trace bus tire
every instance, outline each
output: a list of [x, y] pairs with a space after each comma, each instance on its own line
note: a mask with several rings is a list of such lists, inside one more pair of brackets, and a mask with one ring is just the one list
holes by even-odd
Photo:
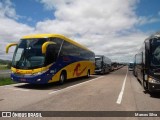
[[59, 83], [60, 85], [64, 84], [65, 80], [66, 80], [66, 76], [64, 72], [62, 72], [59, 79]]
[[87, 71], [87, 76], [85, 77], [89, 78], [90, 76], [90, 70]]
[[103, 69], [101, 73], [103, 76], [105, 73], [105, 69]]

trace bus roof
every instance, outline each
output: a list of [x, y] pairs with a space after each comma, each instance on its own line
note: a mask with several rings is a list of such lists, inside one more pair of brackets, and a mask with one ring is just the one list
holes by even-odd
[[160, 38], [160, 32], [157, 32], [153, 34], [146, 39], [144, 40], [147, 40], [155, 38]]
[[95, 55], [95, 57], [103, 57], [105, 55]]
[[73, 40], [70, 39], [60, 34], [35, 34], [31, 35], [23, 36], [22, 39], [26, 39], [39, 38], [48, 38], [55, 37], [60, 38], [64, 40], [77, 46], [81, 48], [92, 52], [91, 50], [90, 50], [86, 47], [81, 45]]

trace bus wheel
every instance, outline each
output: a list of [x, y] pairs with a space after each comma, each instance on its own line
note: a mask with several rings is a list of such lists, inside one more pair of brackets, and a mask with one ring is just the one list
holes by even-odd
[[65, 75], [63, 71], [60, 76], [59, 83], [60, 84], [62, 85], [64, 82], [66, 78], [65, 79]]
[[87, 78], [91, 77], [90, 76], [90, 70], [88, 70], [87, 74]]
[[103, 76], [105, 73], [105, 69], [103, 69], [101, 73]]

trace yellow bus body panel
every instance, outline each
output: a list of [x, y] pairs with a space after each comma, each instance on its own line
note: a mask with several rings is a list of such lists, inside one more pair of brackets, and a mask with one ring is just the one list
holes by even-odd
[[11, 67], [11, 71], [14, 73], [20, 74], [24, 75], [22, 74], [26, 75], [24, 74], [34, 74], [48, 70], [49, 68], [52, 64], [49, 65], [45, 67], [38, 68], [30, 70], [17, 69], [13, 67]]
[[67, 81], [69, 79], [85, 76], [87, 76], [88, 70], [90, 70], [90, 74], [94, 74], [94, 68], [95, 70], [94, 62], [87, 61], [83, 61], [81, 62], [76, 62], [69, 65], [63, 68], [55, 74], [52, 78], [53, 79], [49, 81], [49, 83], [59, 81], [61, 72], [64, 70], [67, 72], [67, 79], [66, 77]]

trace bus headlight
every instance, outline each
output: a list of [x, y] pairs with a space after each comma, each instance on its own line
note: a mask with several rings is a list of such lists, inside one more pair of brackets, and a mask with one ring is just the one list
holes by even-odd
[[34, 74], [32, 75], [39, 75], [43, 73], [39, 72]]
[[37, 79], [37, 82], [41, 81], [41, 79]]
[[148, 81], [149, 79], [149, 83], [156, 83], [160, 84], [160, 82], [156, 80], [153, 78], [149, 77]]
[[44, 71], [32, 74], [34, 75], [37, 76], [35, 75], [40, 75], [46, 72], [48, 72], [46, 71], [48, 70]]

